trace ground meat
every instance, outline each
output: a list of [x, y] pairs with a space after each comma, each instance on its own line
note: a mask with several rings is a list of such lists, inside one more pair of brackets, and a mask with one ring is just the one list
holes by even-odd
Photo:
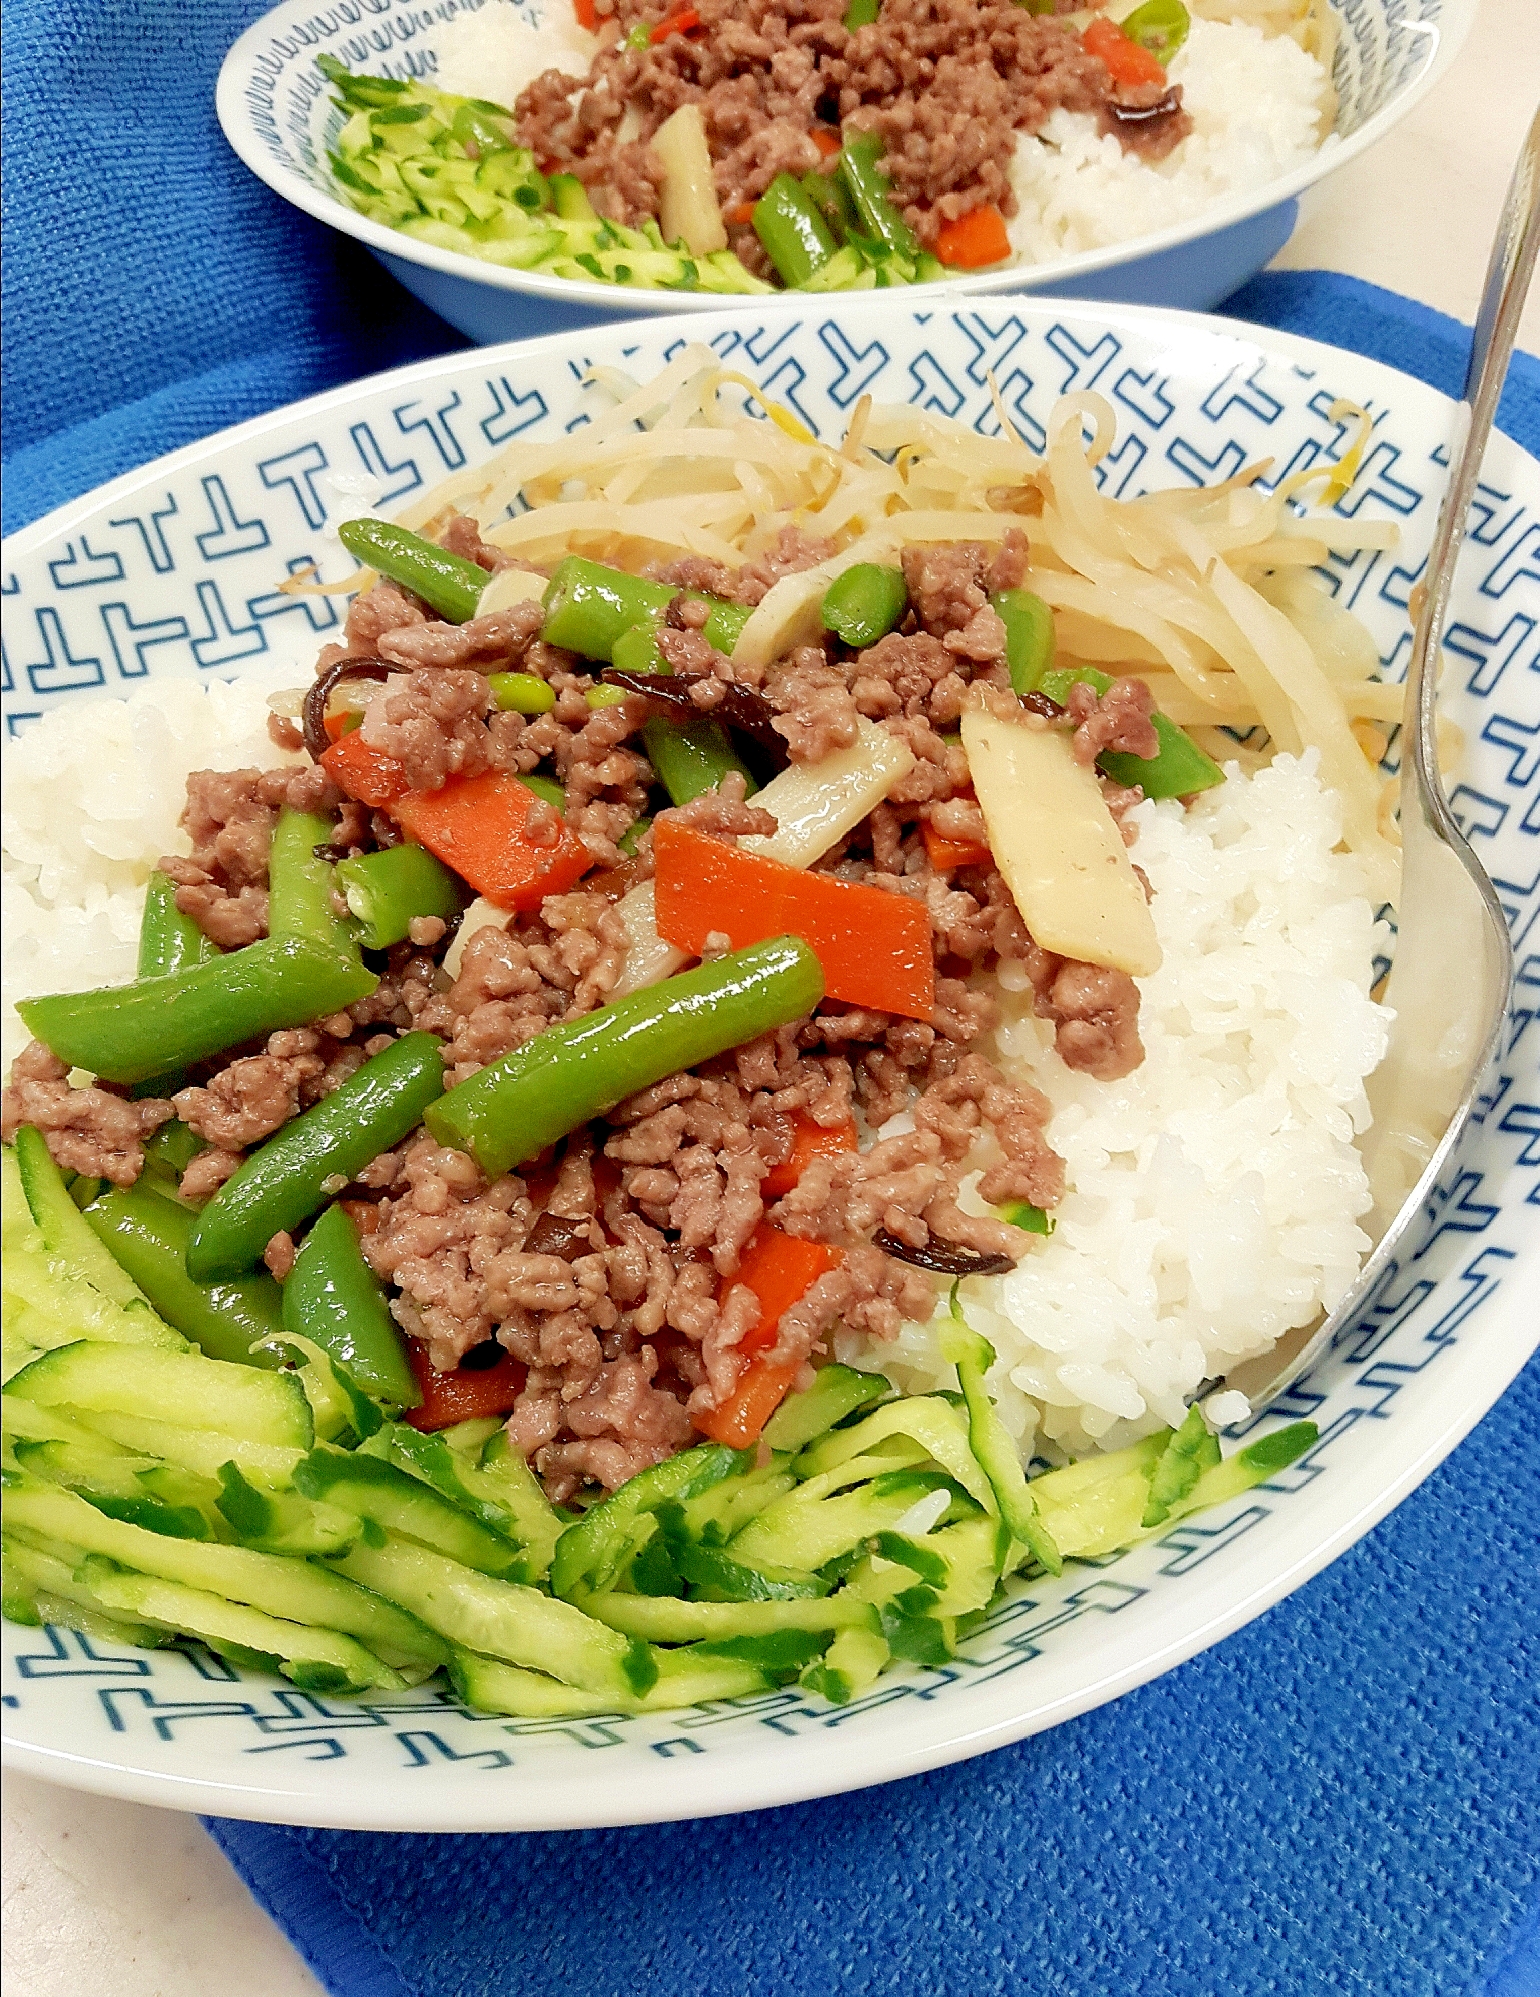
[[1139, 991], [1132, 978], [1120, 970], [1069, 960], [1060, 964], [1045, 995], [1037, 1000], [1036, 1011], [1056, 1024], [1055, 1048], [1067, 1065], [1104, 1081], [1118, 1080], [1143, 1063], [1144, 1051], [1138, 1032]]
[[391, 581], [381, 579], [351, 602], [345, 627], [343, 655], [371, 656], [377, 654], [379, 642], [385, 634], [425, 623], [430, 613], [420, 600]]
[[746, 780], [741, 772], [733, 771], [726, 775], [717, 789], [703, 793], [684, 806], [670, 808], [658, 815], [660, 821], [688, 827], [730, 843], [744, 836], [772, 837], [778, 830], [778, 822], [771, 813], [746, 801]]
[[772, 726], [786, 739], [789, 756], [793, 762], [816, 762], [856, 741], [860, 710], [847, 682], [847, 672], [828, 664], [820, 648], [808, 647], [793, 653], [768, 688], [768, 697], [778, 712]]
[[484, 719], [493, 701], [486, 678], [477, 672], [441, 668], [391, 676], [371, 692], [359, 733], [366, 746], [401, 763], [408, 789], [426, 792], [440, 788], [450, 776], [477, 776], [492, 766], [492, 737]]
[[[665, 119], [685, 103], [701, 107], [718, 195], [733, 249], [757, 270], [766, 262], [742, 214], [780, 172], [800, 176], [820, 168], [823, 156], [814, 134], [835, 124], [880, 134], [896, 199], [922, 240], [933, 245], [944, 223], [992, 201], [1008, 216], [1016, 210], [1009, 172], [1018, 132], [1036, 133], [1054, 109], [1099, 111], [1112, 95], [1108, 72], [1071, 27], [1004, 0], [886, 0], [876, 21], [851, 33], [844, 27], [842, 0], [698, 0], [699, 27], [641, 48], [631, 45], [631, 30], [662, 18], [656, 0], [616, 0], [598, 52], [583, 79], [547, 70], [517, 100], [518, 137], [548, 170], [569, 170], [585, 181], [600, 212], [628, 221], [657, 212], [660, 168], [647, 143]], [[1119, 136], [1145, 150], [1152, 133], [1118, 123]], [[1124, 113], [1152, 128], [1159, 119], [1127, 98]]]
[[774, 541], [735, 574], [731, 593], [735, 601], [756, 606], [775, 584], [788, 575], [801, 572], [830, 558], [837, 551], [834, 540], [808, 534], [795, 525], [784, 525]]
[[163, 856], [158, 864], [177, 884], [176, 905], [221, 949], [241, 948], [267, 934], [267, 869], [273, 829], [283, 807], [314, 814], [335, 811], [343, 797], [326, 772], [313, 765], [270, 770], [196, 771], [187, 778], [187, 802], [181, 819], [193, 849], [188, 856]]
[[180, 1198], [192, 1205], [202, 1205], [239, 1169], [244, 1160], [242, 1153], [211, 1146], [199, 1152], [184, 1170], [179, 1183]]
[[474, 563], [492, 574], [512, 565], [509, 558], [501, 551], [483, 540], [478, 522], [473, 517], [454, 512], [435, 530], [433, 537], [437, 543], [448, 551]]
[[68, 1081], [69, 1067], [35, 1039], [15, 1058], [9, 1083], [0, 1096], [0, 1140], [11, 1145], [19, 1128], [27, 1124], [39, 1129], [55, 1162], [64, 1169], [121, 1185], [133, 1185], [143, 1168], [143, 1140], [173, 1115], [171, 1104], [150, 1097], [134, 1102], [96, 1086], [72, 1088]]
[[289, 1232], [280, 1230], [270, 1238], [263, 1252], [262, 1260], [269, 1271], [278, 1282], [285, 1282], [292, 1271], [296, 1257], [296, 1246]]
[[969, 664], [937, 637], [923, 630], [908, 636], [892, 632], [861, 653], [848, 670], [852, 697], [859, 712], [871, 719], [923, 717], [938, 728], [953, 728], [962, 712], [972, 675]]
[[415, 668], [456, 668], [474, 665], [481, 670], [507, 669], [516, 664], [523, 665], [545, 618], [540, 601], [528, 600], [457, 625], [437, 621], [383, 634], [377, 646], [380, 657]]
[[1159, 752], [1159, 739], [1153, 725], [1154, 699], [1147, 682], [1135, 676], [1115, 677], [1105, 694], [1098, 696], [1093, 687], [1082, 681], [1070, 687], [1065, 704], [1066, 716], [1076, 725], [1072, 745], [1076, 760], [1087, 767], [1093, 765], [1099, 755], [1110, 750], [1150, 760]]
[[824, 75], [837, 93], [841, 120], [884, 139], [883, 165], [896, 201], [922, 241], [932, 246], [943, 224], [988, 203], [1010, 216], [1016, 205], [1009, 174], [1018, 132], [1036, 133], [1055, 109], [1096, 110], [1108, 93], [1108, 76], [1100, 60], [1088, 54], [1074, 28], [1027, 12], [1010, 0], [886, 0], [876, 22], [851, 36], [845, 52], [824, 64]]

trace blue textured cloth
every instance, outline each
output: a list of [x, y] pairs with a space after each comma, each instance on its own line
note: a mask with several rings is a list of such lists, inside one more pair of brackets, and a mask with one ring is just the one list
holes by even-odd
[[[966, 1765], [865, 1794], [746, 1818], [601, 1833], [514, 1837], [390, 1837], [212, 1822], [215, 1837], [337, 1997], [661, 1997], [682, 1988], [702, 1997], [1006, 1996], [1024, 1990], [1068, 1996], [1531, 1997], [1540, 1990], [1540, 1729], [1536, 1725], [1540, 1362], [1535, 1363], [1454, 1457], [1366, 1541], [1257, 1623], [1157, 1683], [1043, 1737]], [[5, 524], [9, 529], [151, 457], [296, 397], [462, 344], [354, 246], [287, 208], [242, 169], [218, 134], [211, 99], [219, 58], [263, 0], [13, 0], [4, 14]], [[1228, 303], [1229, 313], [1367, 352], [1453, 392], [1463, 373], [1466, 334], [1451, 319], [1337, 276], [1286, 273], [1261, 276]], [[1540, 363], [1519, 360], [1499, 421], [1540, 453]]]

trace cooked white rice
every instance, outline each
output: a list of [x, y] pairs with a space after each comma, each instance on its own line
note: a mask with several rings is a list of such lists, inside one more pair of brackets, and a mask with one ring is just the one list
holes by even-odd
[[1254, 192], [1309, 160], [1321, 147], [1320, 121], [1325, 75], [1320, 63], [1286, 35], [1266, 36], [1252, 24], [1193, 19], [1187, 40], [1168, 70], [1196, 127], [1164, 160], [1150, 164], [1123, 150], [1116, 137], [1101, 135], [1094, 115], [1057, 110], [1037, 136], [1019, 140], [1011, 173], [1020, 211], [1007, 225], [1013, 246], [1024, 262], [1041, 263], [1111, 245], [1175, 226], [1221, 201]]
[[[1353, 1136], [1368, 1120], [1362, 1081], [1383, 1054], [1389, 1015], [1368, 998], [1375, 925], [1354, 858], [1338, 850], [1342, 813], [1320, 782], [1315, 751], [1246, 776], [1238, 769], [1187, 813], [1175, 802], [1140, 806], [1137, 859], [1151, 880], [1164, 967], [1141, 985], [1146, 1062], [1125, 1080], [1106, 1085], [1064, 1068], [1024, 992], [1007, 990], [994, 1052], [1007, 1072], [1044, 1090], [1055, 1107], [1048, 1138], [1067, 1161], [1069, 1186], [1056, 1231], [1009, 1277], [964, 1285], [970, 1316], [1000, 1355], [991, 1384], [1023, 1449], [1045, 1442], [1071, 1452], [1120, 1444], [1181, 1415], [1195, 1387], [1328, 1307], [1353, 1281], [1367, 1239], [1354, 1222], [1371, 1202]], [[186, 847], [177, 827], [188, 771], [289, 762], [266, 735], [267, 697], [295, 681], [292, 664], [226, 684], [154, 680], [122, 701], [85, 702], [57, 710], [4, 750], [4, 1065], [28, 1037], [12, 1007], [19, 997], [131, 980], [146, 877], [160, 854]], [[930, 1326], [909, 1326], [897, 1346], [840, 1347], [914, 1391], [955, 1384]]]
[[248, 674], [235, 683], [152, 680], [123, 700], [78, 701], [54, 710], [3, 749], [3, 876], [3, 1068], [29, 1038], [13, 1006], [21, 997], [127, 982], [135, 973], [138, 932], [147, 877], [161, 854], [187, 850], [178, 826], [189, 771], [204, 768], [270, 767], [302, 759], [280, 752], [268, 737], [266, 696], [305, 678], [292, 664]]
[[598, 39], [578, 25], [570, 0], [535, 0], [524, 10], [539, 22], [536, 27], [507, 0], [490, 0], [473, 13], [459, 15], [444, 26], [435, 37], [437, 65], [433, 80], [442, 90], [511, 107], [520, 91], [538, 75], [553, 67], [578, 77], [587, 73]]
[[[1369, 1121], [1363, 1081], [1384, 1055], [1390, 1014], [1369, 998], [1375, 923], [1355, 858], [1337, 850], [1342, 821], [1337, 799], [1322, 786], [1314, 750], [1246, 776], [1237, 768], [1188, 812], [1175, 802], [1139, 806], [1136, 858], [1150, 879], [1164, 966], [1141, 984], [1145, 1063], [1110, 1085], [1067, 1069], [1052, 1049], [1052, 1029], [1032, 1016], [1030, 994], [1007, 994], [995, 1052], [1006, 1072], [1043, 1090], [1054, 1106], [1047, 1137], [1068, 1163], [1068, 1187], [1055, 1232], [1008, 1276], [963, 1285], [970, 1322], [993, 1341], [999, 1359], [990, 1382], [1013, 1434], [1070, 1453], [1125, 1444], [1165, 1423], [1178, 1423], [1196, 1387], [1332, 1306], [1354, 1281], [1368, 1239], [1355, 1221], [1372, 1203], [1354, 1137]], [[913, 1392], [956, 1384], [939, 1355], [939, 1323], [907, 1327], [897, 1346], [845, 1344], [841, 1355], [880, 1365]]]

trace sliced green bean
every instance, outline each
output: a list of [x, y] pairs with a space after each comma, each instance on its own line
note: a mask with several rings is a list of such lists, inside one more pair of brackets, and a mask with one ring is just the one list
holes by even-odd
[[179, 1178], [196, 1155], [206, 1148], [205, 1141], [188, 1125], [174, 1119], [159, 1127], [143, 1144], [147, 1165]]
[[847, 189], [836, 170], [825, 172], [816, 170], [803, 175], [799, 184], [808, 201], [821, 216], [834, 239], [842, 243], [850, 230], [859, 227], [859, 220]]
[[844, 25], [848, 31], [853, 32], [864, 26], [875, 23], [880, 13], [881, 0], [849, 0], [844, 17]]
[[1051, 667], [1055, 650], [1055, 625], [1051, 607], [1034, 593], [1019, 588], [993, 593], [989, 601], [1006, 627], [1006, 660], [1012, 688], [1019, 697], [1037, 689], [1043, 674]]
[[175, 907], [176, 884], [163, 872], [156, 870], [149, 877], [140, 929], [136, 975], [140, 978], [160, 977], [217, 958], [221, 953], [193, 920]]
[[[611, 665], [618, 670], [640, 674], [666, 673], [671, 670], [658, 642], [658, 623], [646, 622], [635, 625], [619, 634], [611, 647]], [[610, 693], [623, 694], [623, 689], [609, 688]]]
[[563, 786], [553, 778], [537, 774], [521, 775], [517, 780], [527, 789], [560, 812], [565, 813], [566, 794]]
[[833, 257], [838, 246], [827, 223], [794, 176], [783, 172], [774, 178], [752, 210], [752, 225], [773, 265], [788, 288], [801, 285]]
[[759, 788], [747, 766], [733, 748], [730, 737], [721, 724], [707, 715], [697, 720], [677, 722], [660, 716], [648, 721], [642, 729], [643, 743], [654, 770], [676, 807], [687, 804], [700, 795], [719, 788], [724, 777], [733, 771], [744, 777], [746, 796]]
[[360, 928], [360, 939], [365, 949], [384, 950], [408, 937], [412, 921], [425, 917], [451, 918], [466, 904], [467, 896], [458, 877], [422, 847], [406, 842], [392, 848], [339, 861], [335, 869], [337, 884]]
[[472, 1153], [488, 1176], [499, 1176], [641, 1089], [811, 1012], [824, 993], [824, 979], [817, 957], [799, 938], [780, 937], [734, 952], [545, 1031], [458, 1085], [428, 1109], [423, 1120], [438, 1141]]
[[[1157, 710], [1151, 717], [1159, 745], [1156, 757], [1145, 759], [1124, 752], [1104, 751], [1097, 759], [1097, 766], [1120, 785], [1141, 787], [1148, 798], [1186, 797], [1225, 782], [1223, 769], [1178, 726]], [[1076, 681], [1088, 684], [1101, 696], [1114, 684], [1111, 676], [1094, 667], [1079, 666], [1047, 672], [1039, 683], [1039, 690], [1063, 704]]]
[[294, 938], [349, 958], [358, 956], [357, 926], [337, 912], [334, 900], [336, 889], [333, 864], [317, 855], [316, 846], [328, 844], [335, 828], [331, 818], [285, 808], [280, 812], [273, 835], [269, 857], [269, 936], [276, 939]]
[[280, 1029], [300, 1026], [372, 994], [378, 982], [356, 956], [351, 959], [295, 938], [268, 939], [168, 975], [125, 986], [23, 1000], [17, 1007], [30, 1032], [62, 1059], [111, 1082], [132, 1083], [186, 1066]]
[[626, 858], [634, 857], [642, 839], [651, 827], [653, 820], [648, 816], [641, 816], [636, 819], [617, 842], [618, 849]]
[[851, 646], [864, 648], [872, 645], [898, 625], [908, 608], [909, 597], [902, 569], [883, 565], [862, 563], [843, 570], [824, 595], [821, 610], [823, 625]]
[[187, 1250], [187, 1271], [198, 1281], [236, 1274], [255, 1265], [274, 1234], [295, 1229], [377, 1156], [404, 1140], [442, 1093], [442, 1044], [429, 1033], [408, 1033], [368, 1061], [340, 1087], [285, 1126], [250, 1158], [202, 1211]]
[[1049, 1236], [1055, 1231], [1056, 1223], [1054, 1216], [1044, 1209], [1028, 1201], [1018, 1201], [1001, 1208], [1002, 1219], [1025, 1231], [1042, 1236]]
[[526, 715], [539, 715], [550, 711], [554, 707], [556, 695], [549, 684], [534, 674], [510, 672], [489, 674], [488, 681], [498, 710], [516, 712]]
[[291, 1334], [311, 1340], [344, 1366], [358, 1386], [375, 1399], [406, 1408], [420, 1405], [422, 1396], [406, 1356], [401, 1335], [389, 1311], [382, 1286], [362, 1254], [356, 1226], [341, 1205], [333, 1205], [324, 1210], [306, 1235], [282, 1292], [282, 1323]]
[[839, 159], [839, 171], [866, 231], [900, 255], [915, 261], [923, 254], [919, 242], [891, 200], [889, 183], [879, 166], [883, 151], [882, 140], [874, 133], [858, 133], [845, 140]]
[[187, 1254], [199, 1216], [141, 1182], [105, 1193], [84, 1210], [84, 1219], [164, 1320], [200, 1347], [208, 1357], [275, 1369], [282, 1364], [282, 1353], [267, 1347], [251, 1350], [261, 1340], [281, 1336], [284, 1328], [280, 1287], [266, 1271], [208, 1283], [188, 1275]]
[[558, 563], [544, 596], [545, 618], [541, 635], [545, 642], [610, 664], [615, 640], [635, 626], [656, 624], [680, 591], [574, 555]]
[[356, 559], [416, 595], [449, 622], [460, 624], [472, 619], [490, 575], [473, 562], [453, 554], [405, 528], [379, 519], [364, 518], [342, 522], [337, 529], [339, 540]]
[[1171, 61], [1187, 39], [1192, 19], [1182, 0], [1145, 0], [1118, 24], [1127, 38], [1154, 54], [1163, 67], [1169, 68]]

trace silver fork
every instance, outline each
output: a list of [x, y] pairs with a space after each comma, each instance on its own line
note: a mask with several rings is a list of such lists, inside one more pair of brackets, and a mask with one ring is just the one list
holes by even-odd
[[1374, 1120], [1363, 1147], [1380, 1237], [1353, 1288], [1315, 1330], [1296, 1334], [1271, 1352], [1231, 1370], [1223, 1385], [1244, 1392], [1255, 1414], [1279, 1398], [1357, 1318], [1425, 1211], [1429, 1196], [1461, 1144], [1501, 1053], [1512, 982], [1512, 950], [1506, 923], [1492, 884], [1452, 817], [1437, 766], [1435, 727], [1440, 648], [1470, 506], [1540, 244], [1540, 117], [1538, 112], [1517, 161], [1492, 251], [1451, 452], [1454, 467], [1431, 547], [1406, 686], [1400, 796], [1402, 863], [1397, 942], [1388, 995], [1396, 1014], [1386, 1058], [1368, 1086]]

